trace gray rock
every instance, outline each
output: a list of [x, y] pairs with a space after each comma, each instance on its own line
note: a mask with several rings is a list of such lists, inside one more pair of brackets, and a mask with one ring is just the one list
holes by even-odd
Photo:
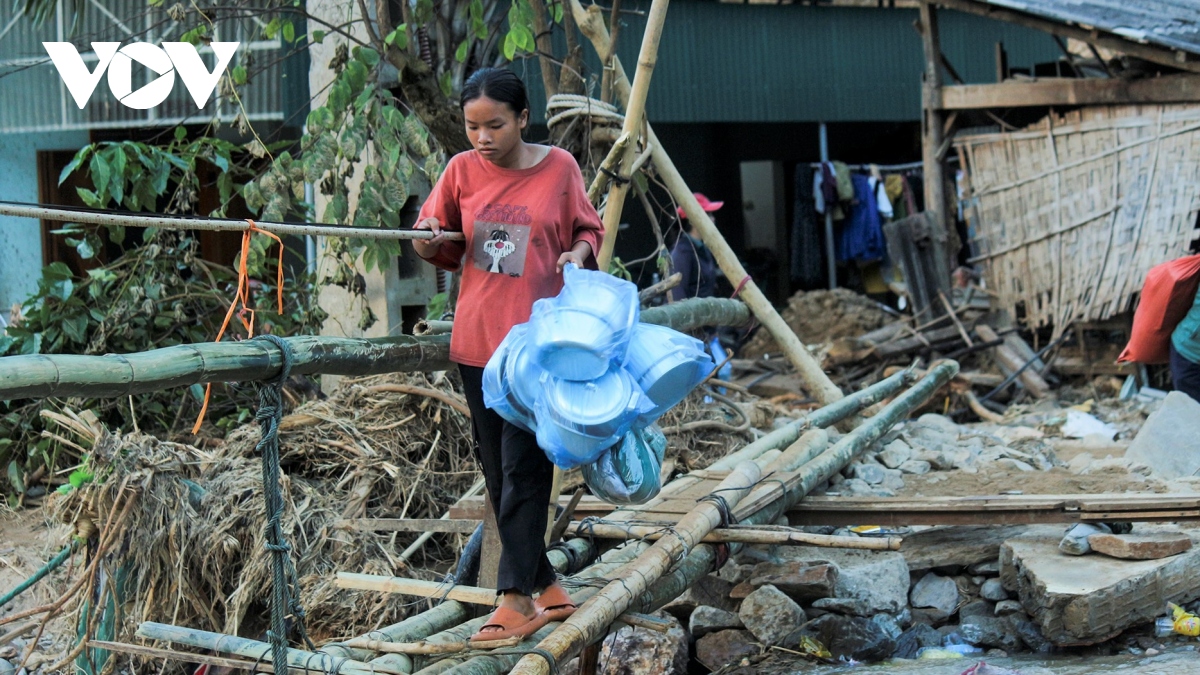
[[[15, 665], [6, 659], [0, 658], [0, 675], [15, 675], [17, 671]], [[23, 668], [20, 673], [24, 673], [26, 672]]]
[[884, 468], [876, 464], [858, 463], [853, 466], [853, 477], [857, 479], [861, 480], [870, 485], [877, 485], [883, 482], [885, 477]]
[[689, 651], [688, 635], [680, 624], [671, 617], [663, 617], [660, 612], [659, 617], [671, 619], [672, 626], [665, 632], [642, 630], [621, 630], [610, 634], [604, 641], [598, 662], [602, 667], [596, 672], [603, 675], [640, 675], [644, 673], [662, 673], [672, 675], [686, 675], [688, 669]]
[[939, 429], [948, 434], [952, 434], [957, 439], [958, 435], [962, 433], [963, 429], [956, 423], [948, 417], [930, 412], [919, 417], [916, 422], [918, 425], [931, 426]]
[[693, 639], [698, 639], [706, 635], [723, 630], [744, 628], [743, 622], [737, 614], [717, 608], [708, 606], [699, 606], [692, 612], [689, 622], [689, 632]]
[[914, 608], [930, 608], [938, 610], [948, 617], [953, 614], [958, 605], [959, 599], [958, 589], [953, 579], [927, 572], [913, 587], [909, 596], [911, 604]]
[[858, 599], [838, 598], [823, 598], [813, 602], [810, 606], [814, 609], [829, 612], [855, 616], [868, 617], [873, 614], [872, 607], [866, 601]]
[[1020, 613], [1005, 617], [1011, 628], [1029, 650], [1039, 653], [1048, 653], [1052, 651], [1054, 646], [1042, 633], [1035, 624], [1023, 618]]
[[946, 623], [950, 617], [941, 610], [932, 608], [913, 608], [911, 611], [915, 623], [923, 623], [932, 626], [941, 626]]
[[998, 577], [987, 580], [981, 587], [980, 592], [981, 597], [993, 601], [1000, 601], [1008, 599], [1008, 594], [1003, 587], [1003, 585]]
[[903, 631], [897, 619], [889, 614], [881, 613], [871, 617], [871, 621], [877, 624], [889, 638], [895, 639], [899, 637]]
[[896, 648], [893, 654], [894, 658], [907, 659], [915, 659], [919, 650], [926, 647], [941, 647], [943, 638], [936, 629], [926, 624], [918, 623], [902, 633], [896, 641]]
[[976, 646], [995, 647], [1011, 652], [1015, 651], [1021, 647], [1022, 641], [1007, 620], [984, 616], [973, 616], [963, 622], [959, 627], [959, 631], [965, 641]]
[[759, 654], [761, 649], [755, 644], [756, 639], [749, 631], [741, 630], [726, 630], [710, 634], [696, 641], [696, 659], [711, 671], [716, 671], [726, 666], [740, 663], [743, 658]]
[[815, 620], [806, 630], [813, 631], [835, 658], [843, 658], [861, 661], [881, 661], [891, 657], [896, 647], [896, 641], [887, 634], [880, 625], [870, 620], [833, 614], [828, 614]]
[[971, 576], [970, 580], [972, 584], [977, 587], [982, 587], [986, 582], [988, 578], [983, 576]]
[[806, 601], [834, 596], [838, 577], [838, 568], [830, 563], [812, 564], [801, 561], [791, 561], [779, 564], [761, 563], [755, 567], [750, 582], [755, 587], [769, 584], [774, 586], [796, 601]]
[[1077, 523], [1068, 530], [1059, 544], [1059, 551], [1068, 555], [1081, 556], [1091, 552], [1091, 547], [1087, 539], [1090, 535], [1103, 533], [1110, 534], [1111, 530], [1108, 526], [1102, 523]]
[[[687, 623], [691, 613], [699, 606], [706, 605], [733, 612], [737, 612], [737, 601], [730, 598], [730, 593], [736, 584], [715, 575], [710, 574], [703, 577], [685, 591], [681, 596], [664, 606], [663, 610], [672, 615], [683, 624]], [[748, 554], [755, 549], [746, 546], [741, 553]]]
[[880, 487], [894, 491], [902, 490], [905, 486], [905, 482], [901, 471], [894, 469], [884, 469], [884, 479]]
[[755, 565], [743, 564], [736, 564], [732, 561], [728, 561], [718, 572], [718, 577], [735, 585], [751, 579], [754, 575]]
[[903, 554], [891, 551], [868, 551], [805, 546], [781, 547], [780, 556], [787, 560], [798, 560], [813, 564], [830, 563], [836, 566], [839, 572], [835, 595], [837, 599], [862, 600], [868, 609], [862, 615], [870, 615], [881, 612], [896, 614], [908, 604], [908, 590], [911, 582], [908, 567]]
[[803, 609], [783, 592], [771, 585], [764, 585], [753, 592], [743, 600], [738, 615], [746, 627], [758, 640], [767, 645], [778, 645], [791, 632], [805, 622], [806, 617]]
[[852, 496], [869, 496], [873, 494], [871, 485], [861, 479], [855, 478], [851, 478], [844, 481], [838, 488], [838, 492], [843, 495]]
[[978, 563], [969, 566], [968, 572], [973, 575], [990, 576], [998, 576], [1000, 569], [1000, 565], [998, 557], [996, 559]]
[[913, 452], [911, 447], [902, 440], [897, 439], [886, 445], [878, 455], [879, 462], [888, 468], [893, 469], [897, 469], [905, 462], [910, 460]]
[[996, 603], [994, 614], [999, 617], [1022, 613], [1024, 611], [1022, 606], [1018, 600], [1002, 600]]
[[912, 461], [923, 461], [928, 463], [934, 470], [943, 471], [951, 470], [955, 468], [955, 464], [954, 457], [949, 453], [941, 450], [919, 449], [914, 452]]
[[995, 463], [1005, 468], [1016, 470], [1023, 472], [1030, 472], [1035, 470], [1033, 466], [1021, 460], [1010, 458], [1002, 458]]
[[994, 617], [994, 606], [992, 602], [980, 599], [969, 603], [963, 606], [959, 611], [959, 617], [960, 621], [964, 621], [970, 617], [979, 616]]
[[921, 460], [908, 460], [901, 464], [898, 468], [902, 473], [917, 475], [921, 475], [929, 473], [932, 468], [930, 462]]
[[[1182, 392], [1174, 391], [1166, 396], [1157, 410], [1150, 415], [1125, 453], [1125, 459], [1149, 466], [1156, 476], [1169, 479], [1191, 476], [1200, 470], [1200, 452], [1196, 452], [1197, 440], [1200, 436], [1200, 403]], [[1183, 448], [1192, 450], [1184, 453]]]

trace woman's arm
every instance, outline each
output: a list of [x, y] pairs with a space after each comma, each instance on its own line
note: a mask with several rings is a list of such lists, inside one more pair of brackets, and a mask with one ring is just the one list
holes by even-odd
[[557, 272], [562, 273], [566, 264], [573, 263], [580, 268], [584, 268], [585, 262], [593, 253], [591, 246], [587, 241], [577, 241], [571, 249], [561, 254], [557, 262]]

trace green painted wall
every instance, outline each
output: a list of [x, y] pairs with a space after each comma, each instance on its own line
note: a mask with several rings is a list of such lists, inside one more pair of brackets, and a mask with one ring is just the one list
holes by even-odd
[[[919, 119], [923, 59], [921, 38], [913, 26], [919, 14], [913, 9], [838, 8], [797, 5], [735, 5], [706, 0], [675, 0], [670, 6], [647, 105], [649, 118], [656, 122], [906, 121]], [[995, 82], [995, 43], [1003, 41], [1012, 69], [1058, 59], [1060, 52], [1049, 34], [942, 9], [939, 15], [943, 52], [967, 83]], [[618, 52], [631, 77], [644, 28], [644, 16], [625, 15]], [[541, 122], [544, 105], [536, 60], [527, 60], [515, 65], [529, 84], [535, 119]], [[589, 44], [584, 46], [590, 72], [596, 74], [598, 62]], [[622, 6], [648, 11], [649, 0], [624, 1]]]

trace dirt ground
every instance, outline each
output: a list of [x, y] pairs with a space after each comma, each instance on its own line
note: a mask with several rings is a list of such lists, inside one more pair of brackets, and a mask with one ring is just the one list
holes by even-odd
[[[7, 592], [29, 577], [64, 547], [70, 536], [69, 528], [62, 526], [48, 526], [39, 508], [14, 512], [6, 510], [0, 513], [0, 590]], [[71, 580], [77, 577], [77, 570], [69, 570], [69, 561], [52, 574], [21, 594], [9, 604], [0, 609], [0, 619], [52, 602], [67, 588]], [[52, 659], [51, 655], [61, 651], [62, 643], [71, 635], [72, 617], [60, 615], [48, 624], [37, 649], [26, 665], [31, 668]], [[36, 634], [38, 617], [30, 617], [0, 627], [0, 634], [8, 633], [20, 626], [32, 626], [9, 645], [0, 645], [0, 657], [19, 663], [29, 639]]]
[[966, 496], [997, 494], [1022, 494], [1026, 495], [1143, 492], [1168, 493], [1168, 487], [1161, 482], [1130, 473], [1121, 467], [1110, 467], [1095, 473], [1078, 476], [1063, 468], [1054, 468], [1047, 471], [1023, 471], [992, 466], [977, 473], [954, 471], [933, 472], [918, 476], [905, 476], [905, 486], [897, 495], [909, 497]]
[[[831, 291], [823, 290], [796, 293], [789, 299], [788, 304], [781, 312], [782, 317], [804, 344], [811, 345], [822, 344], [838, 338], [858, 336], [882, 326], [895, 318], [882, 309], [880, 305], [866, 297], [845, 289], [836, 289]], [[768, 353], [779, 353], [779, 348], [767, 332], [760, 329], [742, 349], [739, 355], [743, 358], [756, 358]]]

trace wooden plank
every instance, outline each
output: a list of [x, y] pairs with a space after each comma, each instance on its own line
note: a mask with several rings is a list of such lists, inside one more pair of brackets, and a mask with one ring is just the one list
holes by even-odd
[[344, 519], [337, 522], [335, 526], [364, 531], [384, 532], [388, 531], [401, 532], [422, 532], [472, 534], [480, 521], [476, 519], [423, 519], [359, 518], [357, 519]]
[[[462, 498], [448, 510], [450, 519], [463, 519], [482, 520], [485, 500], [483, 495]], [[580, 518], [588, 516], [600, 516], [610, 514], [615, 507], [593, 496], [585, 495], [581, 500], [575, 511], [576, 516]], [[565, 508], [570, 500], [570, 495], [560, 496], [559, 503]]]
[[1195, 102], [1200, 101], [1200, 75], [1182, 74], [1136, 80], [1099, 78], [1093, 79], [1054, 78], [1034, 80], [1010, 80], [1000, 83], [945, 86], [941, 89], [940, 109], [959, 110], [1018, 107]]

